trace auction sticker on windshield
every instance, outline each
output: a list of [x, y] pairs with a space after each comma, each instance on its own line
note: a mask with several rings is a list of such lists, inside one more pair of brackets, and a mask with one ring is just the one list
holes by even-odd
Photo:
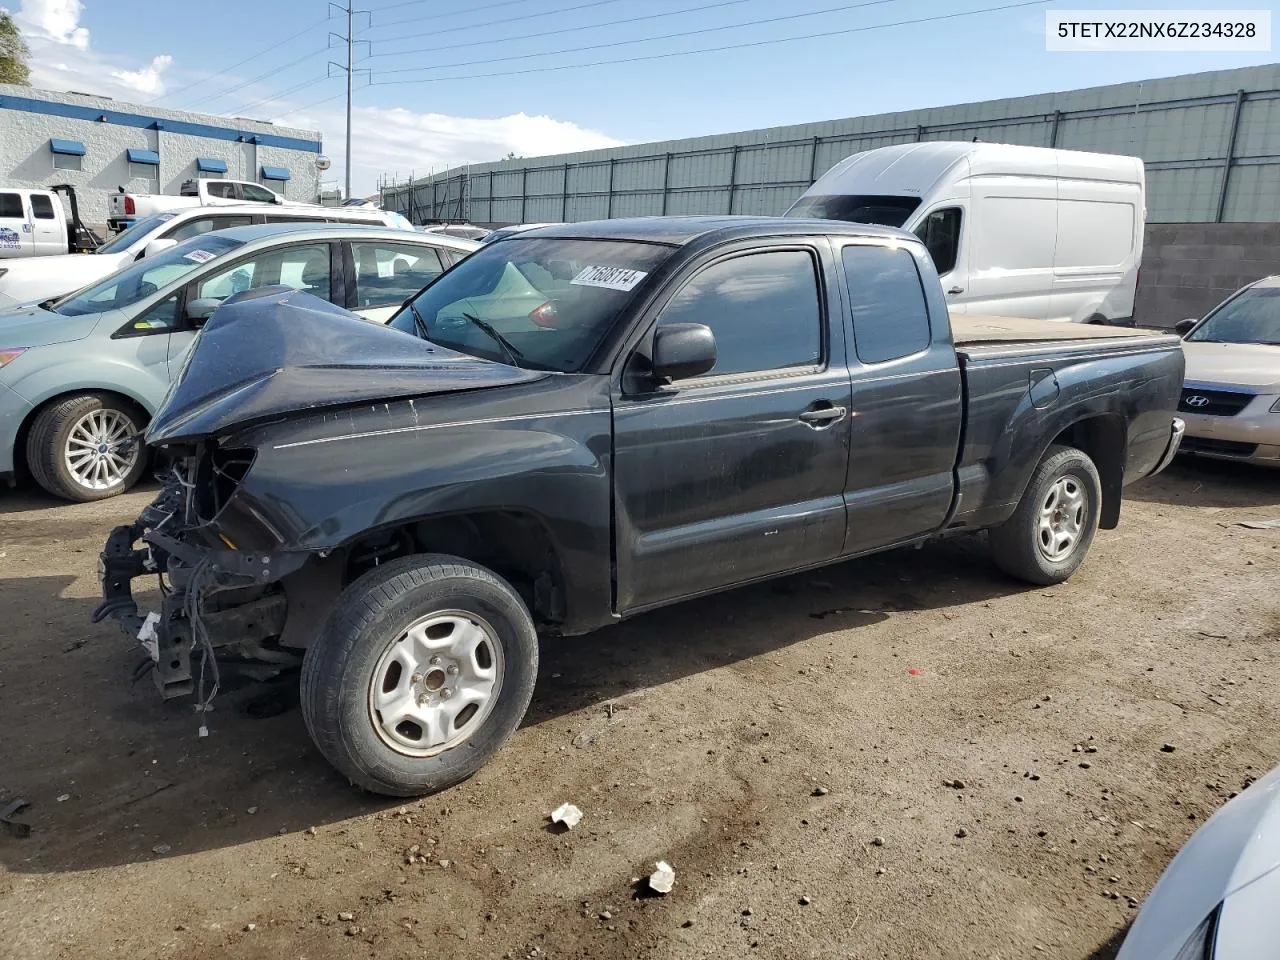
[[622, 291], [630, 291], [647, 276], [646, 272], [628, 268], [604, 266], [588, 266], [570, 281], [572, 284], [604, 288]]
[[204, 250], [196, 249], [184, 255], [184, 259], [200, 264], [206, 263], [216, 258], [216, 254]]

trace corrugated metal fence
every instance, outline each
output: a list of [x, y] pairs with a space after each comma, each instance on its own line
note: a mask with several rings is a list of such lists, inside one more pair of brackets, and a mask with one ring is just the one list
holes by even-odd
[[851, 153], [891, 144], [929, 140], [978, 140], [1142, 156], [1147, 166], [1149, 222], [1280, 221], [1280, 65], [1221, 71], [1042, 95], [523, 160], [481, 164], [382, 188], [383, 203], [416, 221], [465, 220], [479, 223], [570, 222], [614, 217], [677, 214], [780, 214], [824, 171]]

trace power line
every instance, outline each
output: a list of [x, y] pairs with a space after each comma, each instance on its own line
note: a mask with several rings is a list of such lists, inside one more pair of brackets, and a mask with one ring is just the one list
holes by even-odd
[[270, 70], [260, 75], [241, 82], [217, 92], [196, 99], [187, 104], [187, 108], [211, 101], [216, 100], [275, 75], [285, 70], [326, 53], [327, 49], [313, 51], [285, 64], [275, 66]]
[[179, 88], [165, 93], [147, 102], [151, 104], [205, 84], [216, 77], [224, 75], [234, 69], [267, 54], [276, 52], [283, 45], [308, 33], [327, 22], [327, 18], [311, 25], [296, 33], [276, 42], [271, 46], [232, 64], [219, 71], [205, 76], [198, 80]]
[[699, 35], [735, 29], [776, 23], [900, 2], [900, 0], [863, 0], [859, 2], [813, 11], [696, 29], [643, 38], [615, 41], [545, 52], [435, 65], [427, 67], [404, 68], [380, 71], [386, 74], [396, 74], [534, 59], [549, 56], [611, 48], [655, 41]]
[[[482, 40], [433, 47], [419, 48], [409, 51], [373, 54], [377, 57], [415, 55], [469, 47], [480, 46], [519, 41], [547, 36], [569, 33], [633, 23], [683, 14], [692, 13], [750, 2], [750, 0], [720, 0], [718, 2], [629, 18], [539, 32], [503, 38]], [[388, 43], [436, 35], [438, 31], [427, 31], [422, 33], [400, 36], [379, 42]]]
[[[510, 23], [600, 6], [619, 2], [619, 0], [590, 0], [590, 2], [512, 17], [431, 31], [432, 35], [457, 32]], [[379, 29], [427, 20], [438, 20], [436, 14], [378, 24], [373, 29]], [[479, 7], [465, 12], [476, 12], [490, 7]], [[501, 6], [507, 4], [495, 4], [491, 6]]]
[[274, 102], [295, 92], [322, 82], [330, 77], [313, 78], [314, 77], [269, 97], [267, 97], [250, 103], [232, 112], [238, 115], [243, 115], [261, 105]]
[[328, 97], [293, 109], [284, 113], [276, 115], [280, 117], [289, 116], [302, 112], [313, 107], [321, 105], [341, 98], [345, 96], [345, 91]]
[[529, 68], [518, 70], [443, 77], [379, 81], [374, 85], [391, 85], [481, 79], [552, 72], [598, 66], [618, 65], [732, 50], [754, 48], [798, 41], [854, 34], [909, 25], [917, 25], [952, 20], [969, 16], [1046, 4], [1053, 0], [1022, 0], [1017, 2], [972, 10], [880, 24], [820, 32], [812, 34], [681, 51], [575, 64]]
[[[435, 13], [430, 16], [431, 20], [468, 13], [472, 13], [494, 8], [513, 5], [527, 1], [525, 0], [501, 0], [499, 2], [464, 10], [458, 10]], [[381, 13], [385, 11], [410, 6], [420, 5], [430, 0], [403, 0], [403, 2], [396, 3], [373, 9], [371, 13]], [[401, 22], [413, 22], [411, 21], [397, 21]]]

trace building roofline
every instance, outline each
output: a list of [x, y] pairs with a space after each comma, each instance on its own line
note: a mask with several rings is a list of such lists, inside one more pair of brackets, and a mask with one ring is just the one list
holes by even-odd
[[277, 127], [264, 121], [216, 117], [211, 115], [149, 108], [141, 105], [75, 93], [42, 90], [0, 83], [0, 108], [42, 115], [97, 122], [142, 129], [154, 129], [171, 133], [317, 153], [323, 149], [319, 132], [297, 128]]

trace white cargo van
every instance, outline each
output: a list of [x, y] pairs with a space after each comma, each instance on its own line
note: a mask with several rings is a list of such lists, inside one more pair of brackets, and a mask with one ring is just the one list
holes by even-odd
[[1098, 323], [1131, 323], [1145, 227], [1145, 175], [1139, 158], [1002, 144], [946, 141], [903, 144], [870, 150], [846, 158], [820, 177], [787, 212], [787, 216], [812, 217], [898, 226], [921, 236], [934, 259], [952, 312]]

